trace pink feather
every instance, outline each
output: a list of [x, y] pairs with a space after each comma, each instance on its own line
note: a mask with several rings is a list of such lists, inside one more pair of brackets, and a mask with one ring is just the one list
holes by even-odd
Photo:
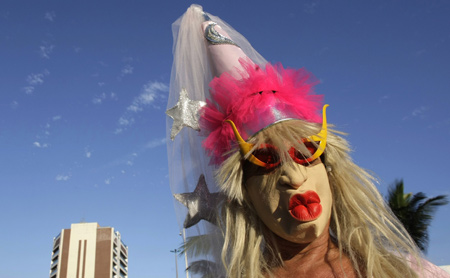
[[261, 129], [280, 120], [270, 112], [275, 109], [285, 114], [284, 118], [295, 118], [317, 123], [321, 121], [320, 109], [323, 96], [315, 94], [313, 88], [318, 82], [310, 73], [303, 69], [284, 69], [281, 64], [272, 65], [268, 63], [263, 70], [248, 59], [239, 59], [244, 70], [238, 70], [241, 79], [234, 78], [227, 72], [213, 79], [210, 84], [211, 100], [207, 100], [207, 105], [201, 110], [200, 126], [203, 134], [206, 138], [203, 142], [203, 146], [211, 157], [211, 163], [219, 164], [225, 160], [224, 153], [228, 152], [236, 144], [234, 134], [229, 124], [223, 121], [230, 119], [235, 123], [245, 141], [252, 135]]

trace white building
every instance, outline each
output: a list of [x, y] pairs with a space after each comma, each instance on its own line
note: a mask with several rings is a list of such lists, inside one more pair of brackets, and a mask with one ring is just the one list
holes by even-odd
[[72, 224], [70, 229], [63, 229], [60, 234], [55, 237], [53, 243], [53, 250], [51, 260], [50, 273], [49, 278], [56, 278], [128, 278], [128, 247], [122, 242], [120, 233], [109, 227], [101, 227], [96, 223], [79, 223]]

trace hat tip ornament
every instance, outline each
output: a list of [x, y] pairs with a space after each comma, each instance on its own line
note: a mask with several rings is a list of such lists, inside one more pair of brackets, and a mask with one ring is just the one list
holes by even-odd
[[210, 17], [204, 12], [203, 13], [204, 21], [212, 21]]
[[222, 35], [213, 28], [218, 24], [214, 22], [210, 22], [205, 29], [205, 31], [204, 35], [206, 39], [210, 44], [215, 45], [226, 44], [233, 45], [239, 47], [234, 41]]
[[[227, 201], [226, 196], [213, 178], [218, 165], [212, 161], [205, 144], [209, 134], [217, 120], [210, 122], [204, 116], [208, 112], [210, 117], [217, 116], [218, 125], [224, 125], [228, 129], [228, 124], [223, 124], [221, 109], [227, 106], [217, 106], [212, 96], [212, 86], [212, 82], [221, 83], [225, 78], [233, 90], [229, 90], [232, 94], [221, 94], [223, 101], [237, 104], [233, 107], [240, 107], [243, 95], [237, 96], [238, 86], [248, 79], [248, 71], [255, 72], [259, 80], [268, 80], [258, 73], [265, 70], [267, 62], [242, 35], [220, 18], [205, 12], [200, 5], [192, 5], [172, 26], [174, 37], [174, 58], [168, 104], [166, 114], [174, 120], [167, 119], [167, 136], [172, 140], [167, 140], [170, 184], [176, 206], [177, 217], [180, 221], [180, 228], [186, 232], [185, 243], [192, 241], [192, 245], [186, 246], [187, 256], [189, 260], [189, 276], [194, 277], [226, 277], [226, 268], [222, 265], [221, 255], [224, 238], [220, 226], [222, 209]], [[220, 130], [216, 130], [217, 137], [211, 140], [211, 145], [220, 146]], [[249, 93], [258, 92], [267, 86], [259, 86], [250, 89]], [[200, 266], [210, 266], [202, 269], [204, 276], [194, 270]], [[183, 127], [188, 127], [201, 132], [197, 134]], [[199, 247], [205, 247], [204, 253], [198, 253]], [[279, 80], [279, 73], [274, 71], [275, 80]], [[266, 90], [279, 90], [268, 85]], [[211, 110], [210, 105], [214, 106], [219, 111]], [[202, 239], [195, 242], [191, 240], [197, 237]], [[241, 126], [240, 121], [235, 121], [236, 125]], [[198, 180], [197, 184], [189, 181]], [[251, 107], [248, 111], [255, 111]], [[244, 117], [245, 113], [239, 115]]]

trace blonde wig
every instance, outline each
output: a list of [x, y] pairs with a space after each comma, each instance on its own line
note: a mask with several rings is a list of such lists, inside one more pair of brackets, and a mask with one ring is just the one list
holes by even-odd
[[[402, 225], [392, 214], [385, 204], [382, 197], [374, 185], [374, 177], [354, 163], [349, 155], [350, 149], [348, 142], [336, 132], [329, 131], [324, 162], [328, 170], [328, 176], [333, 198], [332, 212], [329, 231], [331, 236], [338, 246], [340, 254], [349, 257], [355, 271], [359, 277], [419, 277], [411, 267], [410, 259], [420, 262], [418, 250]], [[237, 151], [223, 163], [217, 173], [218, 184], [228, 198], [223, 207], [221, 221], [225, 239], [222, 254], [222, 259], [229, 277], [270, 277], [274, 264], [268, 261], [265, 254], [270, 253], [272, 258], [278, 258], [278, 263], [274, 266], [283, 266], [276, 246], [269, 245], [270, 233], [256, 214], [246, 194], [244, 165], [246, 159]], [[280, 150], [280, 159], [285, 162], [290, 159], [286, 152], [290, 145], [300, 149], [304, 148], [300, 139], [317, 133], [320, 128], [317, 125], [298, 120], [293, 120], [276, 124], [256, 134], [249, 141], [257, 146], [269, 142]], [[280, 170], [273, 170], [267, 180], [267, 184], [262, 184], [263, 190], [268, 195], [274, 187]]]
[[[272, 244], [272, 234], [258, 217], [246, 193], [244, 164], [245, 160], [236, 147], [221, 164], [215, 176], [213, 172], [215, 166], [210, 163], [197, 131], [197, 126], [191, 118], [199, 113], [193, 109], [212, 97], [208, 87], [214, 75], [218, 75], [209, 50], [217, 46], [206, 44], [201, 24], [211, 20], [219, 26], [254, 64], [263, 67], [267, 62], [250, 44], [244, 37], [219, 18], [203, 12], [201, 6], [193, 5], [173, 24], [174, 44], [174, 61], [172, 69], [170, 91], [167, 109], [172, 119], [167, 119], [167, 141], [170, 187], [175, 196], [185, 196], [186, 200], [176, 209], [178, 220], [183, 229], [184, 250], [199, 260], [189, 262], [189, 276], [196, 272], [203, 274], [208, 273], [209, 277], [222, 277], [223, 270], [218, 262], [216, 247], [222, 247], [221, 258], [228, 277], [270, 277], [273, 269], [283, 265], [276, 244]], [[329, 131], [323, 162], [332, 169], [328, 174], [333, 200], [329, 233], [338, 246], [341, 256], [348, 257], [358, 277], [418, 277], [412, 268], [410, 261], [420, 262], [419, 252], [406, 231], [386, 207], [374, 184], [375, 180], [368, 172], [354, 164], [349, 154], [350, 150], [348, 143], [336, 132]], [[300, 138], [317, 134], [320, 128], [316, 124], [295, 120], [275, 124], [251, 137], [248, 141], [256, 146], [269, 142], [278, 148], [282, 163], [290, 160], [287, 146], [293, 146], [300, 150], [306, 150]], [[203, 191], [202, 204], [208, 203], [205, 215], [189, 225], [181, 224], [186, 214], [194, 211], [198, 212], [198, 207], [189, 208], [189, 198], [198, 197], [197, 191]], [[267, 174], [266, 184], [261, 185], [266, 194], [271, 194], [280, 172], [276, 169]], [[211, 199], [217, 200], [217, 186], [227, 199], [213, 206]], [[221, 127], [229, 116], [220, 112], [221, 121], [217, 121]], [[211, 144], [215, 146], [223, 137], [221, 133]], [[227, 62], [229, 57], [219, 55], [222, 62]], [[184, 118], [182, 111], [192, 113]], [[239, 113], [239, 117], [246, 117], [248, 113]], [[212, 215], [220, 217], [215, 222]], [[248, 125], [256, 128], [251, 120]], [[289, 162], [279, 167], [288, 167]], [[216, 212], [216, 205], [222, 210]], [[220, 231], [215, 225], [217, 221]], [[183, 126], [193, 127], [188, 129]]]

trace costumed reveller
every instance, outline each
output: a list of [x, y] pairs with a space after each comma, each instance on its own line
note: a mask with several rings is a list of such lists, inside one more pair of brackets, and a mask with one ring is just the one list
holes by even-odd
[[327, 123], [327, 105], [323, 105], [321, 96], [314, 93], [315, 78], [304, 69], [285, 69], [280, 64], [272, 65], [257, 53], [245, 38], [220, 19], [204, 12], [200, 6], [192, 5], [182, 17], [174, 23], [174, 59], [167, 113], [169, 172], [171, 189], [174, 194], [178, 220], [183, 229], [183, 242], [182, 247], [189, 277], [436, 277], [449, 277], [445, 272], [422, 258], [414, 243], [400, 223], [386, 207], [382, 197], [374, 185], [374, 178], [366, 171], [352, 162], [348, 142]]

